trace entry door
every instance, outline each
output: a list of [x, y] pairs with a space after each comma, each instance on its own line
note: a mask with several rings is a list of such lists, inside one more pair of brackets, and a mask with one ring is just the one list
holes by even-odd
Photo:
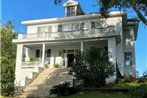
[[74, 54], [67, 54], [68, 62], [68, 67], [72, 66], [72, 65], [74, 62]]

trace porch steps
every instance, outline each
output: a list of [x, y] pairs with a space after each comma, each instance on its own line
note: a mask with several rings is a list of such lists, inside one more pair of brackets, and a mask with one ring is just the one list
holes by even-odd
[[22, 93], [22, 94], [16, 97], [17, 98], [46, 98], [50, 96], [50, 93], [49, 92], [51, 88], [55, 85], [57, 85], [61, 83], [64, 83], [65, 81], [69, 81], [71, 80], [71, 76], [67, 74], [68, 72], [68, 70], [66, 69], [58, 69], [53, 68], [51, 69], [46, 69], [35, 78], [37, 79], [35, 79], [26, 87], [25, 88]]
[[32, 72], [32, 78], [30, 78], [26, 77], [25, 80], [25, 86], [21, 86], [17, 87], [17, 90], [15, 92], [15, 96], [19, 95], [24, 91], [22, 90], [26, 88], [25, 87], [31, 83], [39, 74], [40, 73], [45, 69], [41, 67], [38, 67], [38, 72]]

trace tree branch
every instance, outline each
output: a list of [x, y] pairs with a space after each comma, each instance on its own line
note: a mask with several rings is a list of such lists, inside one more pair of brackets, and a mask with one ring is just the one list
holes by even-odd
[[146, 19], [139, 10], [136, 4], [132, 4], [132, 7], [135, 11], [140, 20], [146, 25], [147, 25], [147, 20]]

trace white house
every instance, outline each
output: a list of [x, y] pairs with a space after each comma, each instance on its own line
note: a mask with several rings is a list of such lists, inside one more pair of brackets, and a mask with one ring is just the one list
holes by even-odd
[[[138, 25], [138, 20], [134, 19], [127, 19], [127, 11], [115, 11], [109, 12], [109, 17], [105, 18], [99, 13], [85, 14], [82, 9], [80, 5], [77, 1], [72, 0], [68, 0], [63, 6], [65, 7], [65, 17], [34, 20], [22, 21], [22, 24], [27, 27], [27, 34], [19, 34], [18, 39], [13, 39], [13, 42], [17, 44], [16, 72], [16, 80], [15, 82], [16, 86], [25, 86], [25, 81], [26, 77], [32, 77], [32, 72], [37, 72], [41, 66], [43, 68], [45, 64], [50, 68], [52, 68], [57, 65], [61, 68], [68, 68], [74, 60], [74, 55], [79, 51], [84, 51], [87, 49], [95, 47], [100, 48], [104, 48], [108, 50], [110, 56], [110, 60], [114, 65], [118, 64], [121, 74], [125, 76], [130, 76], [135, 77], [136, 70], [135, 57], [135, 51], [134, 47], [135, 45], [135, 41], [137, 37]], [[24, 56], [25, 53], [25, 58]]]

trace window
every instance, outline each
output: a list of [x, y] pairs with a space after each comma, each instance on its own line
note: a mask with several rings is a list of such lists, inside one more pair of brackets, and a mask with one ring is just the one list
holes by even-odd
[[47, 49], [47, 57], [51, 57], [51, 49]]
[[125, 55], [125, 65], [127, 66], [131, 66], [132, 64], [132, 53], [130, 52], [126, 52]]
[[40, 56], [40, 50], [36, 50], [36, 57], [39, 58]]
[[62, 32], [62, 25], [58, 25], [58, 32]]
[[80, 30], [83, 30], [84, 28], [84, 23], [83, 21], [80, 25]]
[[68, 6], [67, 9], [67, 16], [75, 16], [76, 15], [75, 12], [75, 7], [73, 6]]
[[79, 24], [73, 24], [73, 31], [77, 31], [81, 28], [79, 28]]
[[47, 33], [52, 32], [52, 26], [41, 26], [37, 28], [37, 33]]
[[72, 29], [72, 25], [70, 24], [63, 24], [62, 27], [62, 31], [66, 31], [65, 32], [73, 30]]
[[94, 21], [91, 21], [91, 28], [95, 28], [96, 26]]

